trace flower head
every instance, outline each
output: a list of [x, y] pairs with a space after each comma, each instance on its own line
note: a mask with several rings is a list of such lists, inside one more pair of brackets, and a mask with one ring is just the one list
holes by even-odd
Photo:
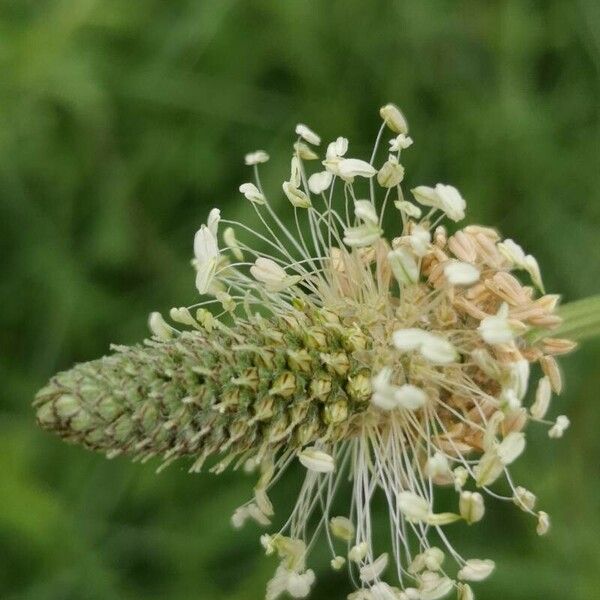
[[[526, 449], [526, 428], [529, 423], [548, 425], [550, 438], [561, 438], [570, 424], [566, 416], [545, 422], [552, 393], [559, 394], [562, 386], [555, 356], [573, 348], [568, 341], [544, 336], [561, 322], [555, 313], [558, 296], [544, 295], [537, 261], [510, 240], [503, 241], [494, 229], [470, 224], [451, 233], [439, 222], [445, 217], [456, 223], [465, 217], [466, 201], [451, 185], [417, 186], [412, 191], [417, 204], [406, 200], [401, 186], [406, 176], [398, 155], [411, 144], [406, 120], [399, 109], [389, 103], [380, 112], [385, 127], [397, 134], [384, 156], [377, 158], [377, 143], [370, 159], [346, 158], [349, 140], [340, 137], [328, 144], [321, 166], [315, 161], [321, 138], [305, 125], [297, 125], [290, 177], [279, 190], [294, 205], [295, 228], [285, 226], [258, 179], [258, 166], [269, 158], [261, 150], [246, 156], [256, 181], [239, 186], [266, 228], [262, 231], [228, 220], [222, 249], [218, 243], [219, 211], [213, 210], [194, 238], [194, 264], [200, 303], [171, 310], [172, 327], [156, 312], [149, 319], [152, 337], [143, 347], [119, 347], [113, 355], [57, 375], [36, 397], [39, 425], [110, 456], [126, 453], [144, 459], [162, 455], [165, 465], [180, 456], [193, 457], [192, 471], [199, 471], [207, 459], [216, 456], [215, 473], [231, 465], [259, 469], [253, 497], [233, 514], [232, 522], [237, 528], [249, 521], [268, 528], [274, 512], [268, 493], [289, 465], [299, 461], [305, 473], [294, 508], [282, 531], [260, 538], [267, 554], [279, 556], [279, 565], [267, 588], [266, 599], [307, 597], [316, 577], [306, 564], [313, 540], [326, 528], [335, 570], [347, 561], [359, 588], [350, 599], [435, 600], [455, 591], [462, 600], [474, 597], [468, 582], [484, 581], [496, 567], [490, 559], [464, 559], [444, 529], [460, 521], [471, 526], [493, 509], [484, 496], [504, 499], [536, 518], [538, 534], [545, 534], [551, 524], [546, 512], [534, 512], [535, 495], [513, 481], [508, 468]], [[391, 519], [391, 543], [373, 537], [371, 509], [383, 500]], [[532, 405], [525, 406], [531, 363], [539, 363], [543, 372]], [[386, 237], [382, 223], [386, 205], [394, 204], [397, 230]], [[446, 485], [457, 494], [450, 506], [443, 507], [436, 491]], [[332, 517], [335, 497], [349, 498], [346, 516]], [[505, 496], [489, 488], [502, 478], [511, 492]], [[383, 580], [393, 571], [398, 579], [391, 584]], [[349, 481], [350, 493], [339, 493]]]

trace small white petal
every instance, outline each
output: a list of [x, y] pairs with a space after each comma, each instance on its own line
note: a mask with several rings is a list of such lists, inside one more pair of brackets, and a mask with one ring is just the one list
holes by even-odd
[[197, 261], [201, 263], [209, 261], [218, 257], [219, 253], [217, 239], [211, 230], [206, 225], [202, 225], [195, 235], [194, 242], [194, 254]]
[[428, 252], [431, 240], [431, 235], [430, 231], [419, 225], [415, 225], [408, 237], [408, 241], [411, 247], [417, 256], [422, 257]]
[[287, 181], [282, 184], [282, 188], [285, 194], [292, 205], [297, 208], [309, 208], [311, 205], [311, 201], [305, 193], [297, 187], [291, 182]]
[[393, 343], [396, 348], [403, 351], [418, 350], [428, 338], [428, 332], [417, 328], [408, 328], [395, 331], [393, 334]]
[[446, 365], [456, 361], [459, 356], [457, 351], [453, 344], [441, 336], [435, 334], [429, 333], [425, 341], [422, 345], [420, 351], [423, 358], [436, 365]]
[[497, 315], [487, 317], [482, 320], [478, 328], [479, 333], [484, 341], [489, 344], [501, 344], [510, 342], [514, 339], [515, 333], [505, 313], [504, 307], [508, 307], [505, 302], [499, 311]]
[[525, 253], [520, 245], [516, 243], [511, 239], [507, 239], [498, 243], [497, 246], [498, 250], [515, 266], [523, 268], [525, 264]]
[[469, 263], [458, 261], [450, 261], [444, 265], [444, 273], [449, 283], [453, 285], [462, 286], [467, 286], [472, 285], [478, 281], [480, 277], [480, 272], [478, 268]]
[[249, 153], [245, 155], [245, 164], [251, 166], [266, 162], [269, 160], [269, 156], [266, 152], [261, 150], [254, 151], [256, 152]]
[[489, 577], [495, 568], [495, 563], [491, 560], [470, 559], [466, 561], [465, 565], [460, 570], [458, 574], [458, 578], [464, 581], [481, 581]]
[[355, 529], [353, 523], [346, 517], [339, 516], [337, 517], [333, 517], [330, 521], [330, 529], [332, 534], [336, 537], [342, 540], [346, 541], [350, 541], [354, 536]]
[[550, 519], [549, 514], [541, 510], [538, 514], [538, 520], [536, 530], [537, 534], [541, 536], [545, 535], [549, 531], [550, 527]]
[[242, 261], [244, 257], [243, 253], [237, 241], [233, 227], [227, 227], [223, 233], [223, 240], [225, 244], [232, 252], [237, 260]]
[[220, 220], [220, 210], [217, 208], [213, 208], [210, 212], [207, 221], [207, 227], [216, 239], [218, 232], [218, 227]]
[[425, 499], [412, 492], [405, 491], [398, 494], [398, 507], [399, 509], [409, 521], [418, 522], [423, 522], [427, 520], [431, 513], [430, 512], [429, 502]]
[[400, 184], [404, 178], [405, 170], [403, 166], [398, 161], [397, 157], [390, 154], [388, 159], [377, 173], [377, 180], [380, 186], [387, 188], [393, 188]]
[[448, 595], [454, 588], [454, 582], [447, 577], [441, 577], [436, 574], [432, 574], [436, 577], [432, 577], [423, 581], [419, 590], [420, 595], [419, 600], [438, 600]]
[[459, 507], [461, 516], [465, 519], [468, 524], [472, 524], [480, 521], [483, 517], [485, 512], [485, 508], [483, 496], [477, 492], [463, 491], [460, 496]]
[[295, 133], [301, 137], [307, 142], [314, 145], [320, 145], [321, 139], [317, 134], [304, 124], [298, 124], [295, 129]]
[[354, 212], [356, 217], [360, 220], [364, 222], [373, 224], [378, 225], [379, 221], [379, 218], [373, 205], [370, 200], [356, 200], [354, 206]]
[[489, 485], [496, 481], [504, 471], [505, 467], [496, 452], [491, 450], [485, 452], [481, 457], [478, 464], [474, 468], [474, 472], [476, 484], [479, 487], [484, 487]]
[[348, 554], [348, 558], [352, 561], [357, 563], [363, 560], [368, 553], [369, 547], [366, 542], [361, 542], [351, 548]]
[[508, 434], [498, 446], [496, 450], [498, 457], [504, 465], [508, 465], [515, 461], [520, 456], [524, 450], [526, 445], [525, 435], [521, 432], [515, 432], [513, 431]]
[[373, 245], [381, 237], [382, 231], [376, 224], [365, 224], [355, 227], [348, 228], [344, 230], [344, 243], [350, 247], [355, 247], [359, 248]]
[[561, 415], [557, 417], [557, 418], [555, 423], [549, 431], [548, 433], [549, 437], [554, 439], [561, 438], [566, 430], [570, 425], [570, 420], [565, 415]]
[[387, 256], [387, 260], [398, 283], [405, 285], [416, 283], [419, 278], [419, 267], [414, 255], [403, 246], [389, 252]]
[[348, 139], [343, 137], [338, 137], [334, 142], [329, 143], [326, 153], [326, 159], [333, 159], [341, 157], [345, 155], [348, 149]]
[[320, 473], [329, 473], [334, 471], [335, 465], [333, 458], [325, 452], [310, 446], [298, 454], [298, 457], [302, 465], [309, 470]]
[[536, 496], [532, 492], [521, 486], [515, 488], [513, 495], [513, 503], [517, 506], [522, 510], [529, 511], [533, 510], [537, 501]]
[[397, 209], [404, 213], [408, 216], [412, 218], [419, 219], [422, 214], [422, 210], [418, 207], [410, 202], [403, 200], [398, 200], [394, 202]]
[[174, 329], [166, 323], [160, 312], [153, 312], [149, 314], [148, 323], [149, 328], [153, 336], [163, 341], [168, 341], [173, 335]]
[[343, 159], [339, 162], [338, 169], [341, 177], [345, 179], [350, 180], [357, 176], [368, 178], [373, 177], [378, 171], [368, 162], [358, 159]]
[[400, 407], [409, 410], [416, 410], [422, 407], [426, 403], [427, 397], [426, 393], [422, 389], [410, 384], [401, 385], [395, 394], [396, 403]]
[[256, 204], [261, 205], [266, 204], [266, 200], [264, 196], [253, 183], [248, 182], [240, 185], [239, 190], [246, 198], [248, 200]]
[[329, 171], [323, 171], [311, 175], [308, 180], [308, 186], [310, 191], [315, 194], [320, 194], [327, 190], [331, 184], [333, 178], [333, 174]]
[[388, 564], [388, 553], [383, 553], [374, 561], [361, 567], [359, 573], [360, 579], [365, 583], [378, 579], [385, 570]]
[[400, 134], [408, 134], [408, 124], [406, 119], [400, 109], [396, 105], [389, 103], [382, 107], [379, 112], [381, 117], [387, 126], [394, 132]]
[[391, 152], [397, 152], [407, 148], [411, 146], [413, 142], [412, 138], [404, 134], [400, 134], [396, 137], [389, 141], [390, 149]]

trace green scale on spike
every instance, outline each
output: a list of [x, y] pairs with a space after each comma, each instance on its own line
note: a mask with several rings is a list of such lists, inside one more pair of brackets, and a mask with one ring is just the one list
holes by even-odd
[[338, 439], [347, 433], [353, 418], [368, 408], [370, 369], [362, 358], [368, 339], [355, 329], [351, 331], [303, 316], [275, 321], [257, 320], [242, 323], [235, 331], [187, 331], [168, 341], [148, 340], [144, 346], [114, 347], [110, 356], [78, 365], [57, 375], [37, 394], [34, 404], [39, 425], [66, 440], [106, 454], [110, 457], [126, 454], [142, 460], [161, 455], [165, 465], [182, 455], [195, 458], [192, 470], [199, 470], [208, 456], [218, 455], [221, 460], [214, 469], [220, 471], [234, 460], [271, 455], [282, 447], [295, 448], [320, 439]]

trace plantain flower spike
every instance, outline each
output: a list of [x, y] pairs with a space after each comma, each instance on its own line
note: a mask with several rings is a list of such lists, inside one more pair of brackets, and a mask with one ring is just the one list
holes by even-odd
[[[229, 467], [258, 472], [253, 496], [235, 512], [231, 522], [238, 528], [248, 521], [266, 527], [277, 520], [268, 494], [292, 462], [304, 473], [296, 504], [280, 530], [260, 537], [266, 553], [280, 558], [265, 598], [274, 600], [284, 593], [300, 599], [308, 596], [316, 576], [308, 566], [309, 552], [317, 539], [326, 540], [335, 570], [346, 562], [356, 589], [349, 599], [474, 597], [467, 582], [479, 582], [492, 574], [493, 560], [466, 558], [451, 544], [451, 529], [473, 525], [484, 518], [484, 497], [503, 500], [530, 514], [540, 535], [549, 530], [549, 515], [534, 510], [534, 495], [512, 479], [508, 468], [525, 451], [527, 425], [547, 426], [550, 438], [561, 438], [569, 423], [565, 416], [545, 421], [551, 395], [563, 389], [555, 356], [575, 347], [569, 341], [547, 337], [561, 322], [556, 314], [557, 296], [544, 295], [539, 274], [521, 248], [488, 226], [453, 224], [465, 218], [466, 201], [455, 187], [441, 183], [413, 187], [413, 200], [404, 194], [401, 152], [409, 147], [407, 122], [394, 105], [380, 109], [383, 121], [370, 159], [345, 157], [349, 141], [340, 137], [329, 144], [320, 164], [315, 159], [321, 137], [302, 124], [295, 129], [292, 180], [282, 186], [296, 213], [295, 226], [289, 229], [275, 211], [283, 192], [273, 204], [260, 182], [258, 166], [269, 158], [262, 150], [245, 156], [255, 181], [240, 186], [265, 229], [227, 220], [224, 238], [219, 231], [220, 212], [214, 211], [195, 237], [194, 265], [200, 302], [171, 310], [171, 325], [158, 312], [150, 316], [151, 337], [139, 346], [114, 346], [112, 354], [57, 374], [35, 397], [39, 426], [109, 457], [126, 455], [143, 461], [160, 456], [162, 468], [180, 457], [190, 457], [192, 473], [208, 463], [216, 474]], [[392, 539], [374, 539], [371, 512], [376, 504], [387, 505]], [[532, 403], [525, 397], [532, 365], [539, 363], [543, 375]], [[449, 506], [442, 506], [438, 492], [443, 486], [456, 496]], [[396, 230], [387, 238], [383, 226], [386, 205], [394, 207], [387, 220]], [[391, 130], [390, 150], [378, 146], [388, 126]], [[448, 217], [453, 234], [441, 223]]]

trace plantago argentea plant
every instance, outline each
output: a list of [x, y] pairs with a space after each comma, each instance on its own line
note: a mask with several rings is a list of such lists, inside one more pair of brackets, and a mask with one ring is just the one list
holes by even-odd
[[[560, 438], [570, 424], [567, 416], [547, 417], [552, 396], [561, 394], [562, 384], [556, 356], [572, 351], [575, 343], [559, 335], [558, 295], [546, 294], [536, 259], [492, 228], [473, 224], [457, 228], [465, 216], [466, 200], [451, 184], [421, 185], [404, 194], [401, 156], [412, 145], [404, 115], [392, 104], [381, 108], [382, 123], [371, 157], [356, 158], [342, 136], [327, 145], [324, 158], [318, 154], [321, 138], [305, 125], [297, 125], [290, 174], [281, 191], [294, 207], [295, 218], [290, 228], [276, 212], [260, 182], [259, 166], [270, 158], [261, 150], [245, 156], [255, 177], [240, 186], [241, 196], [256, 209], [261, 229], [223, 219], [215, 208], [195, 236], [193, 265], [201, 301], [192, 307], [172, 308], [169, 323], [157, 312], [150, 316], [151, 339], [136, 347], [115, 347], [111, 355], [58, 374], [38, 394], [35, 401], [39, 426], [110, 457], [125, 454], [143, 461], [159, 455], [165, 465], [180, 457], [192, 457], [191, 471], [198, 472], [207, 461], [216, 474], [230, 466], [258, 472], [253, 497], [235, 511], [231, 521], [236, 528], [251, 520], [268, 529], [275, 513], [268, 492], [296, 460], [305, 473], [295, 504], [282, 527], [259, 538], [266, 553], [280, 561], [267, 587], [266, 599], [308, 597], [316, 575], [309, 566], [310, 551], [318, 542], [330, 548], [332, 569], [347, 568], [355, 589], [350, 600], [435, 600], [453, 594], [461, 600], [474, 598], [471, 584], [489, 578], [496, 565], [490, 557], [464, 556], [452, 543], [452, 529], [481, 521], [491, 500], [507, 501], [531, 515], [538, 533], [543, 536], [551, 526], [548, 514], [538, 509], [535, 495], [511, 477], [510, 466], [525, 451], [527, 427], [546, 427], [549, 438]], [[388, 508], [390, 537], [375, 540], [371, 509], [380, 502]], [[440, 507], [439, 487], [447, 487], [455, 494], [450, 506]], [[538, 363], [542, 376], [532, 384], [529, 368]], [[388, 150], [381, 153], [381, 139], [391, 130]], [[396, 228], [388, 238], [384, 233], [385, 220]]]

